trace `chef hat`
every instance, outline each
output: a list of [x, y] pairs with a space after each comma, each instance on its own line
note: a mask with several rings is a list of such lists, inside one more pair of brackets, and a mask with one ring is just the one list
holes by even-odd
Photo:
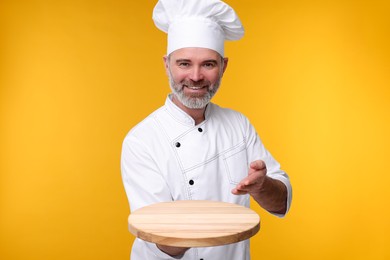
[[168, 38], [167, 55], [178, 49], [188, 47], [199, 47], [208, 48], [216, 51], [224, 58], [224, 40], [239, 40], [244, 34], [244, 30], [240, 21], [236, 13], [230, 6], [223, 2], [218, 0], [159, 0], [154, 9], [153, 14], [153, 19], [155, 24], [159, 29], [168, 34]]

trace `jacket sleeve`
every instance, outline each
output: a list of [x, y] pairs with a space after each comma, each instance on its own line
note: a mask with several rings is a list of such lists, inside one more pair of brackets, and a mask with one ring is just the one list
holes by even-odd
[[246, 117], [242, 115], [242, 120], [244, 121], [246, 142], [247, 142], [248, 162], [249, 163], [256, 160], [262, 160], [265, 162], [267, 169], [267, 176], [280, 181], [286, 186], [287, 190], [287, 209], [285, 214], [270, 213], [279, 217], [284, 217], [287, 212], [289, 211], [292, 199], [292, 189], [289, 177], [285, 171], [281, 170], [280, 165], [273, 157], [270, 153], [265, 147], [253, 126]]
[[146, 146], [136, 137], [130, 134], [125, 139], [122, 146], [121, 165], [122, 178], [129, 203], [132, 211], [145, 206], [164, 201], [172, 201], [172, 197], [167, 184], [165, 180], [159, 172], [158, 163], [154, 160], [152, 155]]
[[[148, 149], [142, 142], [130, 133], [123, 142], [121, 160], [121, 169], [124, 186], [130, 206], [131, 212], [143, 207], [156, 203], [166, 201], [172, 201], [172, 197], [167, 184], [165, 180], [159, 172], [157, 163]], [[159, 250], [155, 244], [138, 239], [136, 239], [132, 252], [132, 256], [136, 259], [147, 259], [145, 258], [159, 260], [172, 258]], [[134, 257], [138, 255], [139, 257]]]

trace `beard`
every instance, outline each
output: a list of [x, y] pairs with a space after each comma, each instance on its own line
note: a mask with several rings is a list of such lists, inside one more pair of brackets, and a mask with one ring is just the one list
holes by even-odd
[[[206, 107], [219, 88], [221, 80], [221, 72], [217, 81], [213, 84], [206, 80], [204, 80], [197, 82], [193, 82], [188, 80], [184, 80], [178, 83], [174, 82], [170, 69], [169, 72], [169, 82], [172, 92], [175, 96], [182, 104], [188, 108], [193, 109], [202, 109]], [[199, 95], [194, 94], [190, 95], [186, 95], [184, 92], [184, 87], [193, 88], [197, 88], [206, 87], [207, 91], [205, 94]]]

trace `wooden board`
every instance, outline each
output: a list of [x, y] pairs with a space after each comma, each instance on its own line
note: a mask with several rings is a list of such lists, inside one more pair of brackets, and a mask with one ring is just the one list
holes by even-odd
[[260, 217], [251, 209], [235, 204], [213, 201], [185, 201], [163, 202], [151, 205], [134, 211], [129, 217], [129, 231], [138, 238], [154, 243], [164, 245], [180, 247], [204, 247], [215, 246], [234, 243], [250, 238], [258, 232], [260, 228]]

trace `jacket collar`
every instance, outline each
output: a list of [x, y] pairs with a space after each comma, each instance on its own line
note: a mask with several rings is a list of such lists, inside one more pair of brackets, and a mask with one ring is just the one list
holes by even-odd
[[[173, 93], [169, 94], [166, 100], [165, 105], [169, 113], [177, 120], [187, 125], [195, 126], [195, 120], [175, 104], [174, 104], [172, 100], [172, 94]], [[207, 120], [210, 114], [212, 105], [210, 102], [206, 107], [205, 114], [205, 121]]]

